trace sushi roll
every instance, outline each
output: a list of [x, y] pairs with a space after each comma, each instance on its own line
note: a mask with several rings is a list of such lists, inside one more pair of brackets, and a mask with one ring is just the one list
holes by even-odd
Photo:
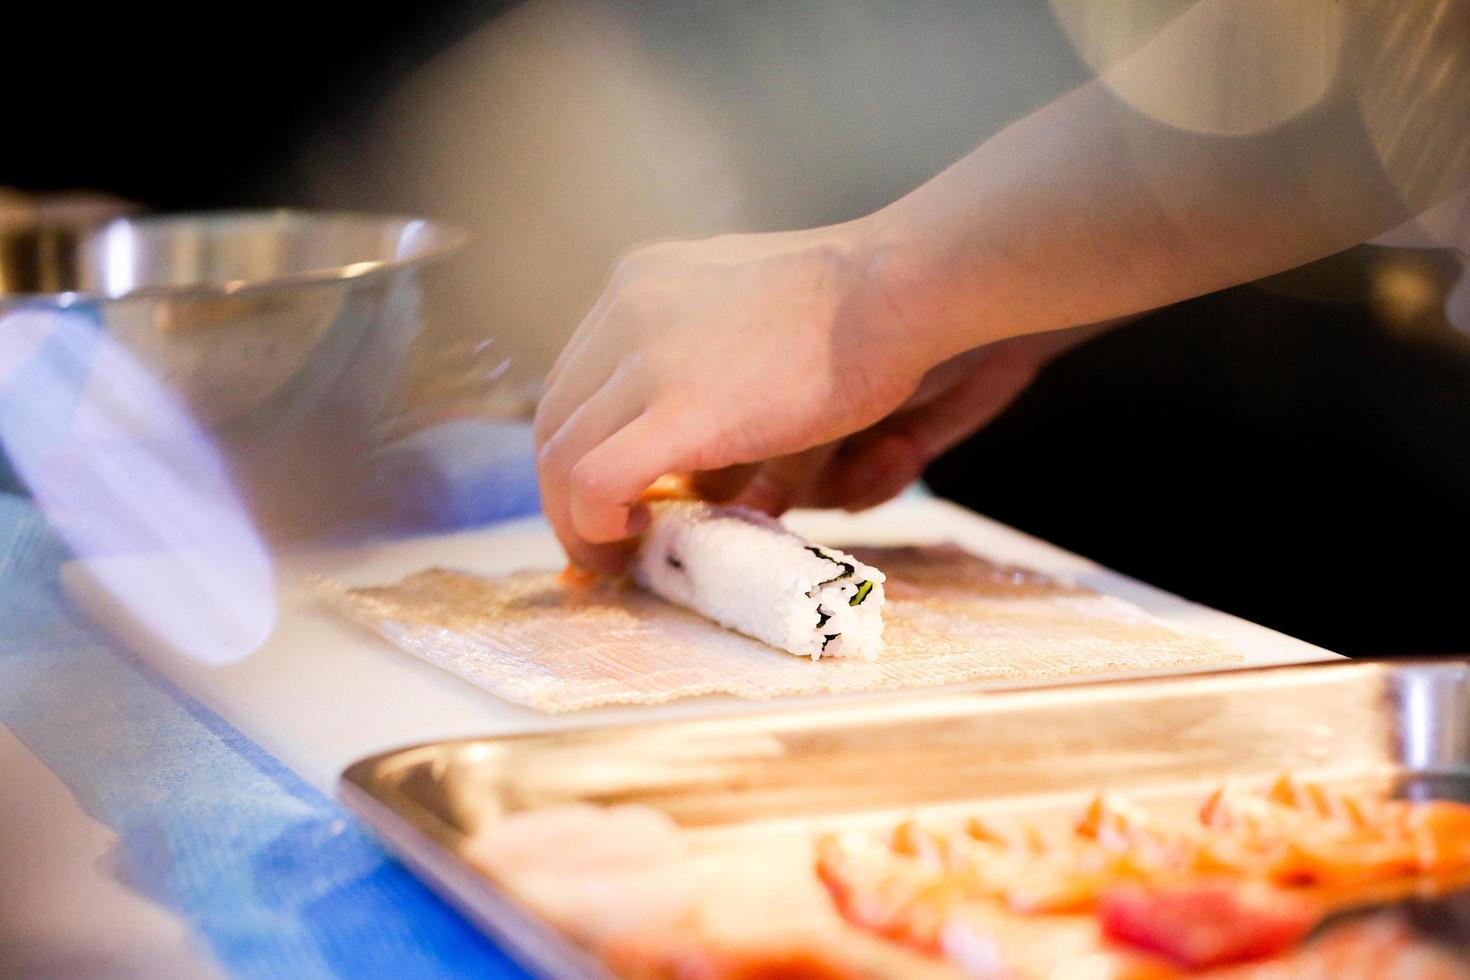
[[696, 501], [666, 500], [651, 504], [652, 519], [632, 566], [633, 579], [645, 589], [741, 633], [799, 656], [876, 659], [882, 647], [883, 573], [842, 552], [810, 544], [764, 514], [743, 508], [719, 507]]

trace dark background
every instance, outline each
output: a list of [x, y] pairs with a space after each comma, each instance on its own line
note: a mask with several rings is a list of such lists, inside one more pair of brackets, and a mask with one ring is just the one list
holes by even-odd
[[[1231, 289], [1152, 314], [1056, 361], [1006, 415], [932, 467], [928, 478], [937, 492], [1152, 584], [1350, 655], [1470, 652], [1465, 576], [1457, 566], [1470, 533], [1470, 365], [1461, 337], [1432, 313], [1408, 330], [1392, 325], [1367, 297], [1384, 268], [1407, 262], [1444, 290], [1459, 273], [1458, 264], [1442, 254], [1362, 247], [1274, 281]], [[1312, 283], [1333, 285], [1331, 299], [1313, 295]]]
[[[1470, 363], [1464, 342], [1431, 305], [1405, 321], [1374, 302], [1376, 281], [1387, 267], [1421, 278], [1442, 295], [1460, 271], [1449, 255], [1363, 247], [1298, 274], [1190, 301], [1115, 331], [1060, 359], [1003, 418], [934, 466], [929, 479], [938, 492], [1143, 580], [1351, 655], [1470, 651], [1462, 556], [1470, 537]], [[346, 9], [263, 2], [226, 17], [207, 7], [152, 23], [128, 5], [85, 12], [93, 28], [81, 37], [71, 28], [79, 13], [63, 4], [18, 15], [9, 36], [24, 52], [3, 60], [8, 150], [0, 158], [0, 185], [32, 190], [98, 189], [165, 209], [299, 203], [290, 165], [303, 141], [327, 128], [348, 129], [410, 70], [512, 4], [441, 2]]]
[[228, 206], [293, 204], [289, 166], [302, 141], [325, 127], [349, 129], [388, 91], [419, 64], [513, 4], [502, 0], [434, 0], [358, 7], [266, 0], [246, 6], [182, 8], [188, 13], [150, 11], [131, 4], [26, 4], [6, 13], [7, 52], [0, 64], [6, 103], [7, 150], [0, 161], [0, 185], [33, 190], [99, 189], [167, 210]]

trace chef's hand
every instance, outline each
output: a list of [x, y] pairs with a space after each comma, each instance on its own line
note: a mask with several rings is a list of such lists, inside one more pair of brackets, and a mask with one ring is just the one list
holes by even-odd
[[[1416, 16], [1431, 0], [1341, 4], [1343, 63], [1371, 66], [1331, 81], [1316, 102], [1262, 129], [1217, 129], [1212, 120], [1236, 120], [1235, 77], [1206, 84], [1178, 66], [1220, 60], [1240, 36], [1270, 36], [1282, 4], [1197, 3], [1101, 76], [1007, 127], [940, 174], [868, 219], [814, 231], [723, 238], [643, 249], [626, 259], [558, 362], [537, 419], [543, 505], [575, 563], [614, 570], [622, 555], [609, 546], [640, 530], [639, 493], [665, 472], [715, 470], [793, 456], [873, 428], [847, 451], [892, 474], [871, 487], [886, 494], [930, 452], [913, 432], [940, 446], [994, 409], [995, 391], [977, 379], [925, 407], [916, 404], [876, 427], [911, 399], [930, 370], [963, 352], [1008, 340], [1131, 315], [1298, 266], [1378, 235], [1465, 186], [1463, 125], [1470, 87], [1463, 84], [1466, 16]], [[813, 494], [779, 489], [803, 482], [813, 458], [779, 463], [749, 494], [774, 509]], [[1179, 105], [1207, 107], [1216, 92], [1230, 95], [1192, 127], [1153, 113], [1125, 94], [1177, 90]], [[1418, 119], [1419, 138], [1385, 141], [1383, 120]], [[1384, 57], [1383, 37], [1391, 35], [1393, 51], [1432, 52], [1421, 58]], [[1239, 64], [1242, 83], [1255, 81], [1262, 67], [1248, 58]], [[1285, 59], [1268, 74], [1298, 79]]]
[[637, 503], [641, 492], [664, 473], [715, 470], [797, 454], [875, 425], [914, 395], [934, 358], [900, 312], [874, 256], [870, 225], [863, 221], [809, 231], [724, 236], [700, 242], [660, 244], [637, 250], [620, 262], [608, 286], [556, 362], [535, 420], [544, 511], [573, 561], [584, 568], [614, 571], [624, 562], [625, 548], [615, 544], [642, 530], [648, 515]]
[[918, 479], [929, 463], [1001, 414], [1026, 388], [1048, 361], [1106, 328], [1107, 323], [1008, 339], [953, 357], [929, 371], [914, 394], [894, 412], [866, 429], [799, 453], [762, 462], [695, 474], [695, 484], [703, 498], [751, 507], [776, 515], [794, 507], [837, 507], [859, 511], [887, 501]]

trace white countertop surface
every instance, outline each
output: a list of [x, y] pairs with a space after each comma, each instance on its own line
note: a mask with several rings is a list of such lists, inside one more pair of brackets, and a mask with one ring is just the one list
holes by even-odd
[[[388, 582], [432, 564], [487, 574], [527, 567], [557, 567], [565, 560], [544, 522], [536, 517], [466, 532], [398, 541], [359, 548], [300, 551], [275, 557], [276, 621], [265, 642], [243, 660], [214, 666], [180, 653], [167, 639], [145, 630], [101, 590], [88, 562], [75, 562], [66, 568], [63, 582], [88, 613], [119, 634], [150, 664], [316, 786], [334, 793], [337, 776], [349, 763], [366, 755], [412, 743], [457, 737], [777, 708], [804, 700], [795, 698], [756, 703], [718, 695], [653, 707], [612, 707], [552, 716], [508, 703], [405, 653], [322, 608], [306, 587], [306, 576], [320, 573], [356, 585]], [[1000, 524], [940, 500], [907, 497], [861, 515], [803, 511], [787, 517], [789, 525], [816, 541], [880, 543], [954, 541], [988, 557], [1075, 579], [1102, 592], [1119, 595], [1172, 622], [1210, 631], [1232, 643], [1246, 656], [1245, 666], [1333, 659], [1328, 651], [1156, 590]], [[903, 697], [903, 692], [851, 696], [844, 699]], [[963, 689], [1018, 686], [980, 682]], [[136, 564], [133, 574], [149, 575], [147, 562]]]

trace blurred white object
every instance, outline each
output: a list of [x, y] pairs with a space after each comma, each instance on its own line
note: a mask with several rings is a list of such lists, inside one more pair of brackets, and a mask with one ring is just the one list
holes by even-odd
[[[275, 624], [275, 591], [271, 561], [214, 447], [183, 406], [84, 310], [37, 308], [0, 313], [0, 437], [10, 461], [53, 526], [77, 556], [96, 561], [102, 585], [144, 628], [186, 655], [210, 663], [234, 662], [258, 648]], [[138, 559], [149, 560], [149, 574], [137, 575]]]
[[[1088, 0], [1050, 0], [1058, 19], [1081, 56], [1118, 96], [1138, 111], [1177, 128], [1216, 135], [1248, 135], [1275, 127], [1321, 104], [1337, 79], [1346, 39], [1343, 12], [1334, 0], [1296, 0], [1290, 4], [1267, 0], [1168, 0], [1151, 3], [1095, 3]], [[1146, 59], [1128, 57], [1146, 44], [1150, 50]]]

